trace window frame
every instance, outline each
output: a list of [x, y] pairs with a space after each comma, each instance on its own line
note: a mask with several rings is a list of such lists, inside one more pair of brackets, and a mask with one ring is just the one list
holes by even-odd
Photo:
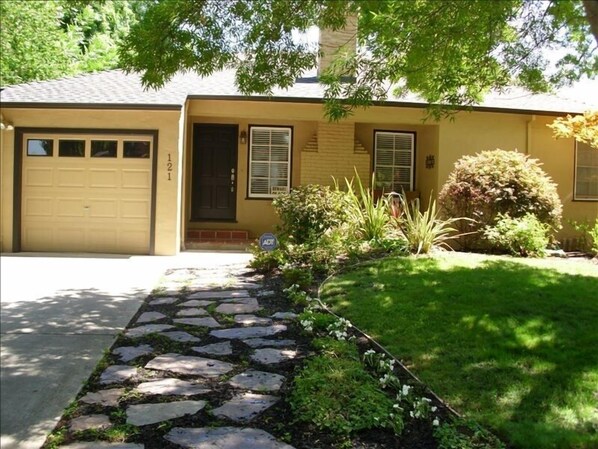
[[391, 134], [395, 135], [398, 134], [411, 136], [412, 142], [411, 157], [410, 190], [407, 191], [414, 191], [416, 188], [416, 163], [417, 147], [417, 133], [413, 131], [378, 129], [373, 130], [373, 142], [372, 173], [375, 174], [376, 172], [378, 152], [377, 143], [377, 138], [378, 134]]
[[[251, 188], [251, 184], [252, 178], [251, 174], [253, 150], [252, 138], [254, 130], [287, 130], [289, 134], [288, 157], [287, 166], [288, 174], [287, 178], [286, 191], [289, 192], [292, 184], [292, 166], [293, 146], [294, 126], [272, 125], [248, 125], [247, 158], [247, 184], [246, 199], [263, 199], [270, 200], [275, 198], [279, 195], [270, 193], [268, 194], [252, 193]], [[269, 159], [268, 164], [272, 163]], [[256, 161], [260, 163], [264, 161]]]
[[[593, 148], [589, 145], [582, 142], [575, 141], [574, 145], [574, 149], [573, 184], [573, 200], [583, 202], [598, 202], [598, 195], [589, 197], [578, 196], [578, 168], [579, 170], [578, 162], [579, 156], [578, 158], [579, 145], [582, 144], [587, 146], [590, 151], [598, 151], [598, 149]], [[594, 167], [598, 170], [598, 166]]]

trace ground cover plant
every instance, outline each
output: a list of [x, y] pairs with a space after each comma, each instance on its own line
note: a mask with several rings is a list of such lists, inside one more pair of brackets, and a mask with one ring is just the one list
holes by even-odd
[[[328, 282], [323, 288], [322, 298], [337, 312], [370, 335], [398, 357], [450, 405], [486, 426], [517, 448], [594, 448], [598, 443], [598, 418], [595, 411], [598, 380], [598, 354], [595, 350], [598, 333], [595, 324], [598, 318], [598, 266], [590, 262], [576, 262], [560, 260], [533, 260], [469, 254], [446, 253], [433, 257], [402, 257], [373, 261]], [[451, 431], [443, 432], [444, 441], [451, 441]]]

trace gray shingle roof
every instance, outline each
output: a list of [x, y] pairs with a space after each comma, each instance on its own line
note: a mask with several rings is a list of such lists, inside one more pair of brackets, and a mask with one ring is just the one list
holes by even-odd
[[[245, 96], [237, 88], [234, 81], [234, 70], [225, 70], [203, 78], [192, 72], [178, 74], [158, 90], [142, 88], [140, 74], [126, 74], [119, 69], [46, 81], [36, 82], [6, 87], [0, 94], [0, 100], [5, 107], [14, 106], [60, 106], [81, 107], [85, 106], [144, 107], [159, 107], [180, 108], [188, 98], [204, 98], [267, 99], [295, 101], [321, 101], [325, 89], [317, 81], [315, 77], [308, 77], [298, 80], [296, 84], [288, 89], [275, 89], [271, 97], [260, 95]], [[597, 105], [590, 105], [548, 94], [531, 94], [519, 88], [513, 88], [504, 92], [490, 94], [476, 108], [481, 109], [522, 111], [552, 113], [579, 113]], [[423, 106], [427, 103], [413, 94], [402, 98], [390, 97], [386, 104], [396, 106]]]

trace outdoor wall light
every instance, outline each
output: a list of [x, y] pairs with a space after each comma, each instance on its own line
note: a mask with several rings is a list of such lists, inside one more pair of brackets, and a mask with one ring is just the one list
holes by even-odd
[[247, 140], [247, 132], [244, 130], [243, 129], [240, 133], [239, 137], [241, 145], [242, 144], [246, 144]]
[[425, 165], [427, 169], [431, 169], [434, 167], [435, 163], [435, 156], [433, 155], [427, 155], [425, 159]]

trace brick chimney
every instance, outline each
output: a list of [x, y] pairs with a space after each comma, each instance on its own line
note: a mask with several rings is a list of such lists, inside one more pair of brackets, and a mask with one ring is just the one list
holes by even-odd
[[319, 48], [321, 55], [318, 61], [318, 77], [330, 66], [337, 53], [348, 52], [356, 53], [357, 22], [357, 16], [348, 16], [345, 27], [335, 31], [328, 29], [324, 29], [320, 28], [319, 41]]

